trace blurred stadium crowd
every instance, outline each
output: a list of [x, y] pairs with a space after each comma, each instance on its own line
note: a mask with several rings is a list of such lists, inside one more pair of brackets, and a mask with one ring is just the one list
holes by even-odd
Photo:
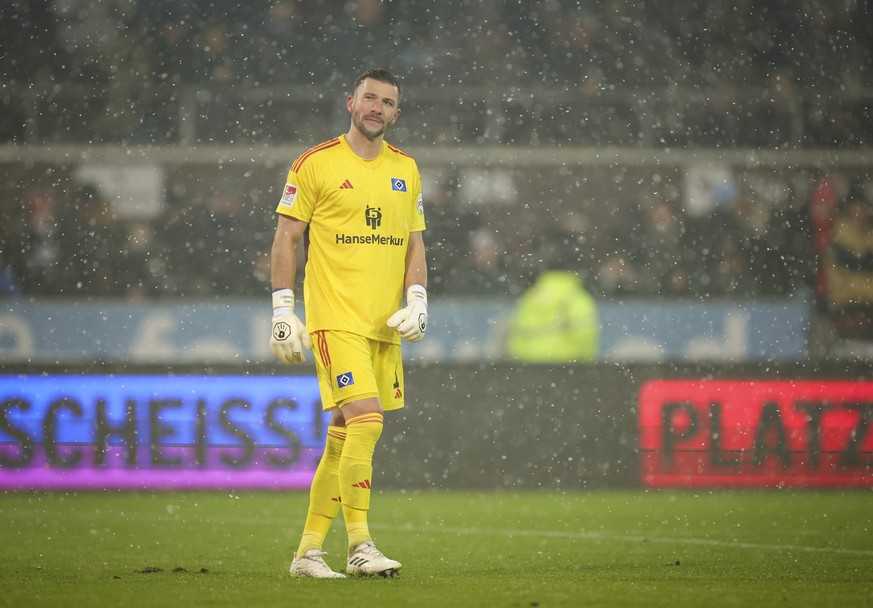
[[453, 114], [456, 129], [419, 127], [408, 139], [429, 143], [480, 143], [484, 140], [524, 144], [724, 146], [868, 146], [873, 136], [873, 1], [777, 0], [770, 2], [704, 0], [696, 3], [542, 0], [530, 2], [499, 0], [250, 0], [8, 0], [0, 9], [0, 68], [5, 93], [0, 98], [0, 141], [36, 143], [69, 142], [197, 143], [207, 141], [286, 141], [295, 137], [294, 122], [317, 119], [316, 104], [335, 97], [365, 66], [388, 65], [404, 77], [415, 106]]
[[[404, 76], [408, 95], [398, 145], [642, 146], [700, 148], [865, 149], [873, 145], [873, 4], [872, 0], [662, 3], [535, 1], [287, 0], [239, 2], [228, 0], [13, 0], [0, 7], [0, 144], [126, 144], [183, 145], [292, 142], [299, 152], [320, 140], [299, 139], [298, 124], [311, 123], [324, 140], [345, 128], [341, 96], [361, 68], [385, 64]], [[778, 206], [768, 204], [741, 180], [725, 180], [712, 190], [712, 213], [690, 214], [674, 188], [656, 188], [642, 194], [618, 191], [608, 216], [565, 202], [548, 222], [503, 209], [504, 219], [464, 205], [464, 176], [445, 166], [426, 189], [434, 295], [518, 296], [544, 267], [563, 266], [577, 270], [597, 297], [651, 296], [747, 298], [812, 294], [822, 310], [837, 311], [832, 285], [841, 283], [833, 268], [873, 273], [873, 251], [867, 252], [866, 237], [873, 232], [870, 167], [850, 174], [819, 167]], [[282, 169], [256, 176], [242, 188], [215, 187], [199, 193], [168, 183], [163, 211], [150, 218], [120, 217], [98, 185], [77, 179], [68, 169], [29, 167], [34, 176], [0, 230], [3, 272], [0, 289], [7, 294], [145, 298], [260, 295], [268, 286], [267, 255], [274, 222], [269, 192], [252, 205], [252, 189], [273, 187]]]

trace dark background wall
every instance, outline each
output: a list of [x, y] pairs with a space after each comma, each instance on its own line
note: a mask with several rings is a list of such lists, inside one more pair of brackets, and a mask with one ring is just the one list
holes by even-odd
[[386, 416], [386, 428], [378, 450], [379, 471], [385, 486], [455, 488], [463, 487], [564, 488], [639, 486], [637, 397], [640, 386], [648, 380], [670, 378], [695, 379], [856, 379], [871, 376], [869, 366], [838, 364], [720, 365], [672, 364], [631, 366], [601, 363], [573, 366], [545, 366], [493, 365], [408, 367], [407, 372], [408, 405], [404, 413]]

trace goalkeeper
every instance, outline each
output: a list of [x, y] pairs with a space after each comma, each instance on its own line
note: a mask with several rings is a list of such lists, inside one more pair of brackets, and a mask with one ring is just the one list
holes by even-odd
[[[278, 221], [271, 252], [271, 276], [273, 292], [273, 320], [270, 347], [275, 357], [285, 364], [305, 363], [305, 349], [312, 349], [324, 410], [332, 412], [324, 453], [311, 483], [309, 507], [302, 536], [290, 569], [292, 576], [339, 579], [345, 575], [330, 568], [323, 557], [322, 544], [333, 519], [342, 511], [348, 535], [349, 551], [344, 571], [349, 574], [391, 576], [402, 566], [377, 550], [368, 528], [374, 450], [383, 428], [383, 412], [403, 408], [405, 392], [400, 340], [421, 341], [427, 328], [427, 270], [422, 232], [425, 228], [419, 171], [414, 160], [382, 139], [400, 115], [401, 87], [397, 78], [386, 70], [376, 69], [359, 76], [346, 102], [352, 120], [348, 132], [303, 152], [290, 167], [282, 197], [277, 207]], [[295, 314], [295, 278], [297, 249], [302, 239], [305, 243], [306, 257], [303, 289], [306, 325]]]

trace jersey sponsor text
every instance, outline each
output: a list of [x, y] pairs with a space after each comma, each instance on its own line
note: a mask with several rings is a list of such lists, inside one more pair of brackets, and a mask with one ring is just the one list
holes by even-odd
[[403, 247], [405, 243], [405, 238], [392, 236], [372, 235], [350, 235], [337, 233], [335, 238], [337, 244], [345, 245], [364, 244], [381, 245], [388, 246]]

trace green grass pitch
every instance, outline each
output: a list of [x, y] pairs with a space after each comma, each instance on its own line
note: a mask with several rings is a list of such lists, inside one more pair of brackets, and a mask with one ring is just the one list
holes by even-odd
[[[308, 501], [305, 492], [112, 493], [0, 493], [0, 606], [76, 606], [126, 608], [144, 606], [311, 607], [483, 607], [644, 606], [648, 607], [755, 606], [873, 606], [873, 495], [868, 491], [775, 491], [761, 492], [628, 490], [577, 492], [375, 492], [370, 529], [382, 551], [404, 563], [401, 576], [391, 579], [299, 580], [286, 575]], [[337, 569], [345, 562], [345, 530], [338, 519], [327, 540], [328, 562]]]

